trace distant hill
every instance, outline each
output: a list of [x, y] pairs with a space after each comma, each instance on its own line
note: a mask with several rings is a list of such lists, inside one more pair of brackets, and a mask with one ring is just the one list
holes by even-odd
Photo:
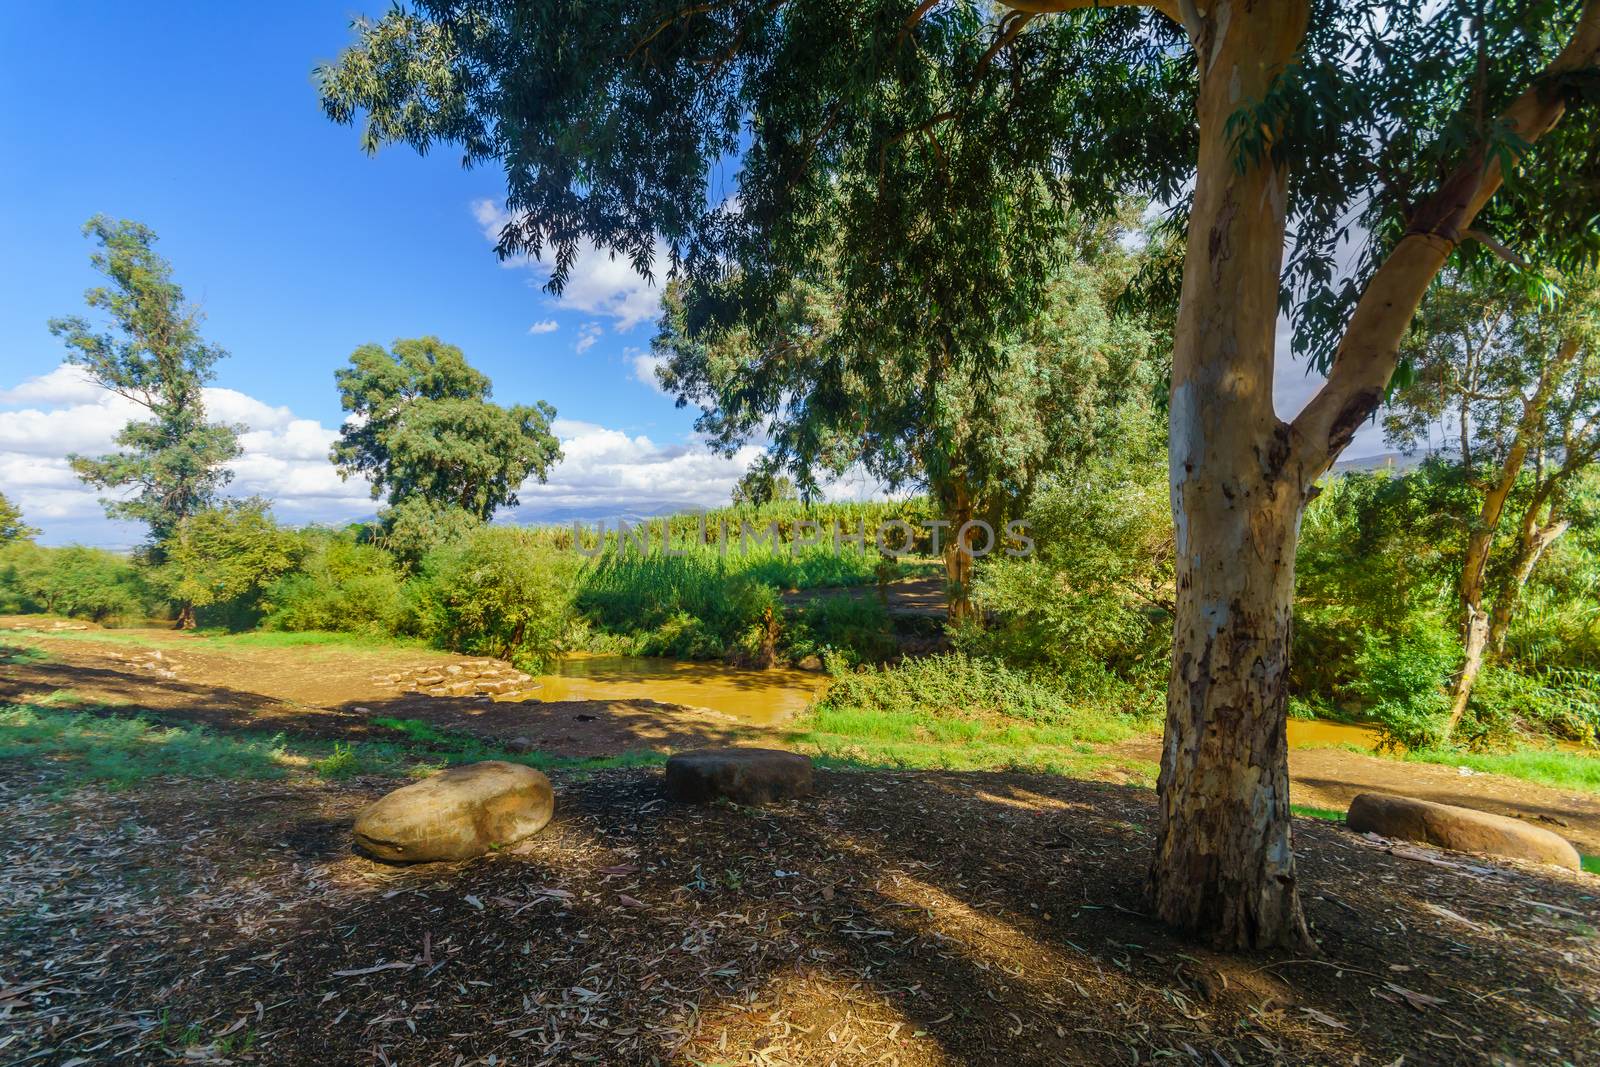
[[1401, 472], [1413, 469], [1421, 465], [1428, 458], [1429, 452], [1420, 450], [1411, 453], [1389, 452], [1376, 455], [1342, 460], [1334, 464], [1332, 471], [1337, 474], [1352, 471], [1369, 472], [1383, 470]]

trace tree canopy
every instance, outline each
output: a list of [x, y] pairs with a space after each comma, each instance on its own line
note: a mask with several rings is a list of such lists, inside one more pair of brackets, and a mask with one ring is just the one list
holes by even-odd
[[556, 412], [548, 403], [503, 407], [490, 402], [491, 381], [468, 364], [460, 349], [432, 337], [396, 341], [390, 351], [371, 343], [352, 352], [348, 367], [335, 372], [343, 409], [351, 414], [330, 454], [344, 478], [360, 474], [371, 482], [373, 498], [386, 496], [391, 509], [416, 500], [433, 509], [456, 509], [479, 521], [487, 521], [498, 507], [517, 505], [516, 489], [531, 475], [542, 482], [562, 453], [549, 425]]
[[103, 500], [108, 516], [147, 524], [152, 555], [159, 563], [174, 529], [186, 517], [208, 506], [232, 475], [225, 465], [240, 454], [238, 427], [207, 421], [202, 391], [226, 351], [200, 337], [199, 326], [204, 316], [186, 301], [168, 262], [153, 251], [156, 234], [139, 223], [96, 216], [83, 228], [100, 246], [90, 260], [110, 284], [86, 291], [87, 305], [106, 314], [111, 328], [100, 332], [81, 316], [52, 319], [49, 328], [69, 346], [68, 361], [82, 367], [91, 380], [144, 408], [150, 416], [129, 421], [116, 436], [117, 452], [98, 457], [71, 456], [72, 468], [86, 481], [102, 489], [134, 489], [132, 496]]

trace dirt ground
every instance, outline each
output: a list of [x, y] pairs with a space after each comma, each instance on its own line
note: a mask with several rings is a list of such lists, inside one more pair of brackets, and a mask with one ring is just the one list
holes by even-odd
[[[1382, 842], [1315, 819], [1295, 820], [1304, 898], [1321, 956], [1230, 957], [1174, 937], [1139, 910], [1156, 808], [1147, 788], [1024, 774], [819, 771], [815, 796], [763, 809], [666, 803], [657, 768], [556, 774], [557, 818], [531, 840], [468, 863], [405, 868], [378, 864], [351, 852], [349, 828], [357, 811], [395, 785], [393, 779], [150, 782], [119, 792], [55, 789], [53, 769], [0, 760], [0, 1063], [82, 1067], [97, 1063], [406, 1064], [1150, 1064], [1546, 1064], [1600, 1062], [1600, 878]], [[376, 673], [450, 658], [418, 650], [229, 649], [169, 634], [11, 634], [0, 641], [46, 649], [49, 658], [0, 664], [0, 701], [67, 688], [88, 699], [139, 703], [158, 717], [327, 737], [382, 736], [372, 717], [392, 714], [491, 737], [531, 736], [547, 751], [580, 754], [781, 738], [708, 711], [631, 701], [518, 704], [394, 695], [371, 682]], [[1360, 788], [1385, 788], [1553, 820], [1587, 852], [1600, 851], [1600, 813], [1592, 799], [1446, 768], [1396, 763], [1333, 749], [1294, 752], [1296, 802], [1338, 808]], [[150, 641], [162, 647], [163, 678], [147, 667]]]
[[1175, 939], [1137, 910], [1154, 806], [1149, 790], [1018, 774], [820, 773], [815, 797], [765, 809], [668, 805], [653, 768], [558, 778], [557, 820], [525, 844], [461, 865], [383, 867], [351, 853], [347, 830], [355, 811], [393, 785], [388, 779], [305, 785], [169, 782], [112, 795], [91, 789], [51, 798], [39, 769], [0, 765], [0, 1061], [8, 1063], [217, 1062], [295, 1064], [1141, 1064], [1164, 1058], [1180, 1063], [1538, 1064], [1594, 1062], [1600, 1055], [1600, 902], [1592, 876], [1473, 863], [1429, 850], [1385, 847], [1318, 821], [1297, 821], [1308, 914], [1324, 953], [1317, 958], [1223, 956]]

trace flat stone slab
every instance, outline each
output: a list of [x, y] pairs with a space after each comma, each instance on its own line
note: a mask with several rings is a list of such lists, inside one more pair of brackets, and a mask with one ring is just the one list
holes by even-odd
[[757, 805], [794, 798], [809, 793], [812, 783], [812, 764], [810, 758], [793, 752], [756, 748], [721, 748], [691, 751], [671, 756], [666, 765], [665, 790], [670, 799], [687, 802], [704, 803], [720, 797], [740, 804]]
[[1380, 836], [1422, 842], [1453, 850], [1513, 858], [1579, 870], [1582, 862], [1573, 844], [1549, 830], [1514, 819], [1472, 809], [1377, 793], [1362, 793], [1352, 800], [1347, 817], [1348, 827], [1358, 832], [1371, 832]]
[[451, 768], [416, 783], [394, 790], [364, 810], [355, 821], [354, 836], [358, 849], [379, 860], [410, 863], [461, 860], [482, 855], [492, 847], [514, 843], [541, 830], [553, 815], [554, 801], [552, 786], [544, 773], [520, 764], [493, 760]]

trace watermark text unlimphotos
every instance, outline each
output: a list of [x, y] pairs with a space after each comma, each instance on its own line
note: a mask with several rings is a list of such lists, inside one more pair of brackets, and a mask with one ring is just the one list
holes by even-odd
[[713, 525], [702, 515], [693, 530], [675, 534], [668, 519], [648, 520], [638, 523], [618, 522], [612, 538], [608, 538], [606, 521], [586, 528], [580, 521], [573, 524], [573, 546], [579, 553], [593, 558], [612, 548], [622, 553], [686, 556], [696, 549], [715, 545], [720, 554], [787, 551], [795, 556], [814, 550], [866, 552], [871, 545], [884, 555], [897, 558], [917, 554], [923, 541], [930, 555], [939, 555], [948, 546], [977, 559], [999, 552], [1010, 558], [1031, 558], [1035, 548], [1025, 520], [1009, 520], [1000, 534], [986, 520], [974, 519], [958, 524], [946, 519], [924, 519], [915, 524], [899, 518], [886, 520], [869, 530], [864, 519], [856, 519], [854, 526], [839, 520], [798, 520], [791, 523], [787, 536], [777, 520], [758, 526], [741, 519], [736, 526], [723, 519]]

